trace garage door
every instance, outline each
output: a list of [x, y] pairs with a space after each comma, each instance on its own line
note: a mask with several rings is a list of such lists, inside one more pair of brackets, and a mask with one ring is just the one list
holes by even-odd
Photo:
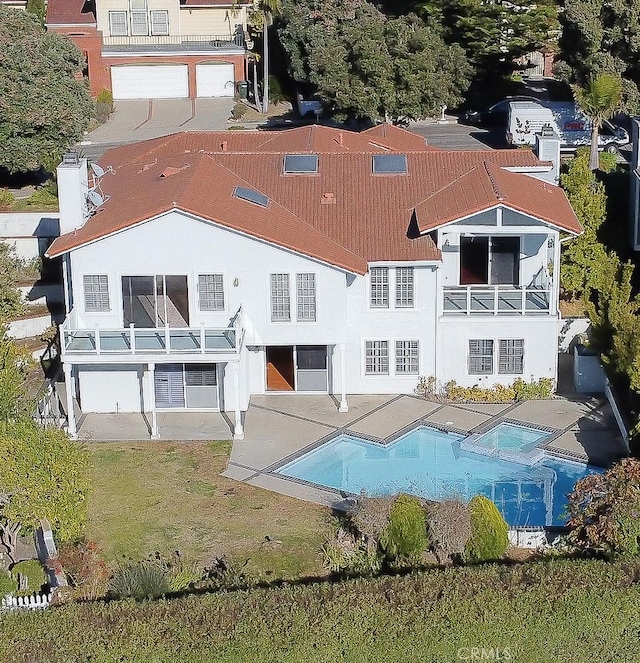
[[127, 66], [111, 66], [112, 89], [113, 99], [179, 98], [185, 98], [189, 96], [188, 89], [188, 65], [127, 65]]
[[196, 84], [198, 97], [232, 97], [234, 94], [234, 69], [233, 64], [227, 63], [221, 63], [217, 64], [200, 64], [196, 65]]

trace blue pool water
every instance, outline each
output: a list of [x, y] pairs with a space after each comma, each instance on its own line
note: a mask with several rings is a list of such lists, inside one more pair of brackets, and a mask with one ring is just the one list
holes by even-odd
[[357, 494], [364, 490], [371, 496], [393, 494], [402, 491], [437, 500], [456, 498], [467, 500], [479, 493], [494, 501], [512, 527], [563, 525], [566, 497], [577, 480], [589, 473], [603, 471], [594, 467], [545, 455], [539, 463], [529, 466], [460, 450], [460, 442], [465, 437], [421, 426], [413, 430], [387, 446], [346, 435], [341, 435], [279, 469], [278, 474], [303, 480], [316, 484]]
[[526, 451], [532, 449], [540, 442], [548, 437], [550, 433], [536, 429], [509, 423], [501, 423], [475, 440], [474, 444], [502, 450], [513, 450]]

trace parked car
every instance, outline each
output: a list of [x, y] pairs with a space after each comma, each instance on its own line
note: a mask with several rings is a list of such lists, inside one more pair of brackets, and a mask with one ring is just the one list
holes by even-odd
[[465, 124], [470, 124], [482, 127], [499, 127], [506, 126], [509, 108], [509, 103], [517, 101], [522, 101], [537, 102], [538, 100], [529, 96], [510, 96], [498, 102], [487, 108], [480, 110], [470, 110], [465, 113], [462, 119]]

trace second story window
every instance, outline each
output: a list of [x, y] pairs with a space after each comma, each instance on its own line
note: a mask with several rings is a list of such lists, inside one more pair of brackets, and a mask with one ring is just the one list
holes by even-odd
[[127, 25], [127, 12], [121, 11], [109, 11], [109, 18], [110, 32], [111, 36], [125, 36], [128, 34]]
[[162, 10], [160, 11], [150, 11], [151, 21], [151, 35], [169, 35], [168, 15], [167, 11]]
[[85, 312], [105, 312], [110, 311], [108, 283], [108, 279], [107, 275], [84, 275], [83, 279], [85, 307]]
[[370, 304], [371, 308], [389, 308], [389, 270], [385, 267], [373, 267], [370, 271]]
[[396, 270], [396, 299], [395, 304], [396, 308], [412, 308], [414, 305], [414, 273], [412, 267], [398, 267]]
[[223, 274], [198, 275], [199, 306], [201, 311], [220, 311], [224, 310], [224, 299]]
[[271, 274], [270, 279], [270, 288], [271, 322], [290, 322], [290, 301], [289, 278], [289, 274]]
[[144, 36], [148, 35], [148, 30], [147, 11], [131, 11], [131, 34], [134, 36]]
[[315, 274], [311, 273], [296, 274], [297, 292], [297, 321], [308, 321], [315, 322], [316, 318], [316, 297]]

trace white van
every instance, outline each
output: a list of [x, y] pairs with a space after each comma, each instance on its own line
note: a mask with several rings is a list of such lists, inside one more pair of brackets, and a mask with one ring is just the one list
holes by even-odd
[[[535, 145], [535, 135], [541, 133], [544, 127], [550, 127], [561, 138], [561, 151], [572, 151], [581, 146], [590, 144], [592, 123], [574, 103], [554, 102], [534, 102], [520, 101], [509, 103], [506, 140], [508, 144], [513, 146], [526, 145]], [[630, 139], [626, 130], [609, 122], [605, 122], [599, 133], [599, 148], [616, 154], [619, 147], [629, 143]]]

